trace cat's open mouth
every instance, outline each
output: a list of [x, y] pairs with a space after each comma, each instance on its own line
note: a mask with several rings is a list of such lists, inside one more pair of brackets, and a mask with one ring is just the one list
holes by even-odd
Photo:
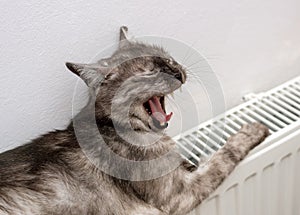
[[165, 97], [163, 96], [153, 96], [143, 104], [145, 110], [151, 117], [156, 128], [161, 129], [163, 129], [167, 127], [168, 126], [168, 122], [171, 118], [173, 114], [172, 112], [168, 114], [166, 114], [165, 107]]

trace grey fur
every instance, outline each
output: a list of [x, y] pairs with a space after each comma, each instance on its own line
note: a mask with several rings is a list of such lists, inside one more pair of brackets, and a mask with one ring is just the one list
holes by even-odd
[[[258, 123], [243, 126], [239, 133], [231, 137], [224, 146], [208, 161], [197, 167], [192, 166], [182, 159], [180, 165], [169, 173], [157, 178], [145, 181], [131, 181], [119, 179], [106, 174], [93, 165], [83, 152], [78, 143], [75, 133], [73, 122], [65, 130], [51, 132], [15, 149], [0, 154], [0, 214], [7, 215], [19, 215], [26, 214], [41, 215], [45, 214], [60, 215], [81, 215], [86, 214], [97, 215], [150, 215], [185, 214], [197, 206], [215, 190], [252, 148], [261, 143], [268, 134], [268, 128]], [[162, 156], [167, 152], [174, 149], [175, 144], [171, 138], [163, 134], [163, 130], [156, 127], [152, 119], [145, 111], [143, 107], [143, 102], [156, 94], [167, 94], [179, 88], [186, 79], [186, 74], [183, 68], [171, 58], [168, 53], [158, 47], [126, 41], [126, 45], [122, 46], [109, 58], [95, 64], [77, 66], [69, 63], [67, 67], [85, 80], [96, 100], [96, 121], [100, 132], [108, 146], [116, 153], [131, 160], [142, 161]], [[125, 131], [131, 127], [140, 134], [149, 134], [158, 135], [159, 139], [153, 144], [145, 144], [138, 141], [133, 145], [121, 138], [115, 129], [112, 122]], [[111, 113], [112, 105], [129, 107], [129, 118], [125, 118], [121, 108], [116, 110], [114, 117]], [[93, 129], [88, 121], [82, 124], [80, 132], [89, 132]], [[85, 110], [89, 109], [93, 103], [89, 103], [77, 117], [85, 119]], [[115, 97], [123, 86], [127, 96]], [[121, 42], [128, 37], [123, 33], [128, 29], [123, 27], [120, 37]], [[87, 134], [87, 141], [94, 142], [93, 135]], [[174, 152], [175, 159], [181, 159], [179, 155]], [[143, 95], [139, 93], [147, 89]], [[127, 174], [137, 174], [135, 171]]]

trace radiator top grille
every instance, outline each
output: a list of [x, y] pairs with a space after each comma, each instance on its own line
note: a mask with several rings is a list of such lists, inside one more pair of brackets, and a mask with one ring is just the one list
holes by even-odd
[[280, 130], [300, 120], [300, 76], [265, 93], [257, 94], [250, 94], [245, 97], [246, 102], [228, 111], [224, 114], [206, 122], [175, 137], [174, 139], [177, 143], [180, 152], [183, 157], [196, 166], [202, 158], [206, 158], [210, 156], [224, 145], [228, 137], [236, 133], [240, 129], [243, 124], [254, 122], [260, 122], [269, 127], [271, 136]]

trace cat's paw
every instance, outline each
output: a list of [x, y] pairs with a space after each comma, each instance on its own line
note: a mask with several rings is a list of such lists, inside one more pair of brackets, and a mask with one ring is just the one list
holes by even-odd
[[249, 124], [243, 125], [239, 132], [245, 134], [253, 140], [254, 146], [257, 145], [263, 141], [269, 134], [269, 128], [266, 126], [260, 123], [253, 123]]
[[264, 125], [260, 123], [253, 123], [249, 124], [243, 125], [241, 129], [234, 135], [230, 137], [227, 141], [227, 145], [231, 148], [230, 150], [237, 148], [238, 150], [241, 154], [241, 158], [242, 158], [252, 149], [261, 143], [269, 134], [269, 128]]

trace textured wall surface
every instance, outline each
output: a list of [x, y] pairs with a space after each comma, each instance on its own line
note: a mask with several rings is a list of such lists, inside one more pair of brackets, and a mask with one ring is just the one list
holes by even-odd
[[175, 38], [193, 46], [207, 58], [214, 71], [217, 75], [224, 91], [226, 104], [228, 108], [241, 102], [241, 97], [248, 92], [261, 92], [300, 74], [300, 0], [271, 0], [263, 1], [259, 0], [227, 1], [218, 0], [206, 1], [155, 0], [131, 1], [98, 1], [68, 0], [38, 1], [34, 0], [22, 1], [14, 1], [2, 0], [0, 4], [0, 40], [0, 88], [0, 151], [23, 143], [47, 131], [62, 128], [67, 125], [72, 115], [72, 95], [77, 78], [66, 70], [64, 61], [87, 62], [104, 47], [117, 41], [117, 34], [119, 26], [126, 24], [135, 35], [158, 35]]

